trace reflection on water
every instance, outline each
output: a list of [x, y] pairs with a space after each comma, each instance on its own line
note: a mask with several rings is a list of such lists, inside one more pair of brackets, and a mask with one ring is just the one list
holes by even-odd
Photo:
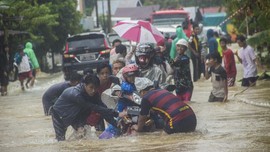
[[[252, 151], [266, 152], [270, 151], [270, 110], [269, 106], [270, 96], [268, 95], [270, 90], [270, 81], [259, 81], [256, 87], [248, 89], [240, 93], [244, 88], [240, 87], [239, 81], [236, 86], [229, 89], [229, 102], [223, 103], [211, 103], [207, 102], [208, 97], [211, 89], [211, 82], [203, 80], [196, 82], [193, 97], [190, 103], [197, 116], [198, 123], [196, 131], [192, 133], [183, 133], [168, 135], [161, 131], [150, 133], [146, 133], [135, 136], [123, 137], [107, 140], [98, 140], [95, 131], [88, 131], [86, 139], [65, 141], [57, 143], [54, 139], [54, 132], [50, 117], [44, 117], [41, 101], [41, 97], [46, 88], [53, 84], [62, 80], [61, 74], [47, 78], [40, 78], [36, 87], [23, 93], [19, 90], [14, 89], [9, 96], [0, 98], [0, 152], [22, 152], [57, 151], [72, 152], [77, 151], [81, 152], [96, 151], [112, 152], [127, 151], [136, 151], [159, 152], [170, 151], [174, 152], [178, 151], [199, 152], [234, 151]], [[69, 127], [66, 138], [70, 137], [73, 132]]]

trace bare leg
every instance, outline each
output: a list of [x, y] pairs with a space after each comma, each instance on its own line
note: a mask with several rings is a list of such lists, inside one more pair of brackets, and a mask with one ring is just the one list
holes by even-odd
[[21, 88], [23, 91], [25, 90], [24, 85], [24, 80], [20, 80]]
[[31, 80], [30, 83], [30, 87], [33, 87], [35, 81], [35, 77], [33, 77], [29, 80]]
[[2, 86], [2, 95], [5, 96], [7, 95], [7, 86]]

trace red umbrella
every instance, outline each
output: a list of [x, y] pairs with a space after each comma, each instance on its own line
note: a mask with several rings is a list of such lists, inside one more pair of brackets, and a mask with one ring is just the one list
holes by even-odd
[[164, 37], [151, 23], [147, 21], [137, 20], [131, 20], [129, 21], [121, 21], [119, 22], [112, 28], [119, 36], [128, 40], [134, 41], [140, 43], [158, 43], [162, 41], [163, 41]]

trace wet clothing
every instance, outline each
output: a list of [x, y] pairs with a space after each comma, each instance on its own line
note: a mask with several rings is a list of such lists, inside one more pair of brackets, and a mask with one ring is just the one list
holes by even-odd
[[176, 44], [179, 40], [183, 38], [183, 39], [188, 40], [188, 39], [182, 28], [183, 27], [180, 27], [176, 28], [176, 33], [177, 37], [174, 39], [171, 45], [170, 56], [171, 59], [174, 59], [176, 56]]
[[[212, 89], [211, 93], [214, 97], [218, 98], [222, 98], [222, 100], [225, 96], [225, 90], [224, 90], [226, 86], [224, 85], [227, 85], [227, 75], [225, 70], [221, 65], [216, 68], [212, 67], [211, 66], [209, 73], [211, 75]], [[226, 83], [223, 82], [226, 81]], [[208, 99], [210, 100], [210, 98]], [[208, 101], [210, 102], [212, 101]]]
[[159, 83], [162, 87], [162, 84], [165, 84], [166, 80], [166, 75], [165, 71], [162, 71], [158, 66], [154, 64], [154, 65], [148, 68], [144, 69], [140, 69], [140, 73], [139, 77], [145, 77], [151, 80], [152, 81], [159, 81]]
[[43, 93], [42, 100], [44, 111], [44, 113], [46, 116], [51, 114], [49, 112], [50, 107], [54, 105], [54, 104], [58, 98], [62, 93], [64, 90], [70, 87], [71, 87], [70, 82], [66, 82], [68, 81], [64, 82], [63, 82], [55, 84], [48, 88], [44, 94]]
[[111, 109], [108, 109], [102, 102], [98, 93], [93, 96], [89, 96], [86, 92], [83, 84], [78, 84], [77, 86], [68, 88], [64, 91], [53, 106], [52, 111], [53, 109], [53, 116], [52, 114], [53, 120], [52, 118], [53, 122], [57, 140], [60, 140], [65, 139], [63, 134], [59, 134], [58, 129], [60, 128], [65, 131], [63, 132], [65, 133], [66, 128], [71, 125], [73, 126], [78, 125], [82, 126], [82, 125], [86, 124], [86, 119], [89, 114], [93, 111], [99, 113], [106, 121], [114, 126], [116, 126], [116, 122], [113, 117], [118, 117], [118, 112], [115, 111]]
[[192, 100], [191, 99], [193, 91], [193, 87], [191, 88], [186, 88], [185, 91], [181, 92], [180, 92], [176, 94], [177, 96], [180, 100], [181, 101], [187, 102]]
[[19, 73], [18, 76], [19, 81], [22, 81], [28, 78], [32, 78], [33, 76], [32, 75], [32, 71], [28, 71], [28, 72]]
[[243, 77], [241, 86], [248, 87], [254, 85], [255, 85], [256, 81], [257, 81], [257, 77], [250, 77], [248, 78], [244, 78]]
[[198, 36], [194, 33], [193, 32], [189, 41], [191, 48], [193, 48], [198, 55], [197, 57], [191, 50], [190, 52], [191, 54], [190, 55], [193, 65], [193, 81], [195, 82], [200, 79], [201, 71], [201, 48], [199, 42]]
[[189, 62], [189, 57], [186, 55], [178, 55], [172, 66], [173, 66], [174, 72], [174, 80], [176, 88], [176, 93], [180, 98], [181, 99], [185, 99], [180, 101], [190, 101], [192, 95], [193, 89], [193, 83], [191, 77]]
[[236, 66], [235, 62], [234, 55], [231, 49], [227, 49], [226, 51], [223, 51], [223, 57], [224, 67], [226, 71], [227, 75], [228, 86], [233, 86], [234, 84], [235, 79], [237, 71], [236, 70]]
[[164, 125], [164, 131], [165, 131], [169, 134], [180, 132], [187, 132], [194, 131], [197, 123], [195, 114], [191, 108], [191, 107], [186, 104], [183, 102], [179, 101], [179, 98], [174, 95], [166, 90], [162, 89], [158, 89], [156, 90], [152, 90], [147, 93], [142, 99], [140, 115], [148, 115], [151, 109], [158, 113], [163, 119], [165, 124]]
[[32, 48], [32, 43], [28, 42], [27, 42], [25, 46], [24, 53], [26, 53], [30, 59], [32, 65], [32, 69], [36, 69], [39, 68], [39, 64], [37, 59], [35, 53]]

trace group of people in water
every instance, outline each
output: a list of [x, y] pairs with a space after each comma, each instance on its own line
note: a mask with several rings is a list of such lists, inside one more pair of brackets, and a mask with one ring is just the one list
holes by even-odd
[[[188, 104], [192, 97], [194, 84], [199, 79], [202, 73], [206, 79], [211, 78], [212, 88], [208, 102], [227, 101], [228, 93], [228, 87], [234, 86], [236, 75], [236, 71], [234, 54], [243, 65], [244, 71], [244, 76], [242, 82], [242, 86], [251, 86], [255, 85], [257, 72], [255, 63], [256, 57], [254, 53], [254, 49], [247, 44], [244, 36], [240, 35], [236, 40], [241, 48], [239, 52], [233, 53], [227, 46], [227, 38], [221, 38], [218, 42], [213, 36], [213, 30], [208, 31], [207, 35], [208, 39], [208, 46], [212, 50], [206, 55], [202, 55], [202, 50], [207, 48], [202, 47], [199, 37], [200, 26], [196, 24], [193, 27], [194, 30], [190, 38], [186, 37], [181, 27], [177, 27], [177, 37], [171, 41], [169, 37], [161, 44], [140, 43], [129, 51], [126, 48], [118, 39], [113, 42], [113, 47], [110, 53], [110, 64], [106, 63], [98, 65], [95, 73], [92, 69], [85, 68], [83, 75], [76, 73], [72, 73], [69, 81], [56, 84], [50, 87], [44, 94], [42, 99], [45, 115], [51, 115], [57, 141], [64, 141], [67, 128], [71, 126], [78, 132], [85, 134], [85, 125], [94, 126], [97, 131], [108, 131], [112, 129], [117, 132], [117, 120], [127, 115], [126, 109], [129, 104], [119, 99], [115, 108], [110, 110], [101, 98], [106, 89], [111, 89], [115, 85], [108, 76], [113, 75], [119, 78], [122, 83], [118, 90], [115, 93], [119, 96], [123, 94], [130, 94], [136, 91], [141, 97], [140, 113], [137, 124], [135, 124], [130, 128], [135, 132], [141, 132], [146, 131], [145, 126], [150, 114], [158, 118], [153, 120], [162, 122], [158, 129], [162, 129], [169, 134], [181, 132], [190, 132], [196, 129], [197, 122], [195, 113]], [[171, 84], [175, 85], [175, 94], [166, 90], [166, 84]], [[137, 78], [142, 78], [139, 85], [136, 85]], [[109, 123], [107, 128], [105, 129], [104, 119]], [[192, 72], [189, 64], [192, 63], [194, 72]], [[158, 82], [160, 87], [155, 87], [154, 82]], [[222, 52], [218, 52], [218, 45], [220, 45]], [[172, 46], [168, 49], [166, 46]]]

